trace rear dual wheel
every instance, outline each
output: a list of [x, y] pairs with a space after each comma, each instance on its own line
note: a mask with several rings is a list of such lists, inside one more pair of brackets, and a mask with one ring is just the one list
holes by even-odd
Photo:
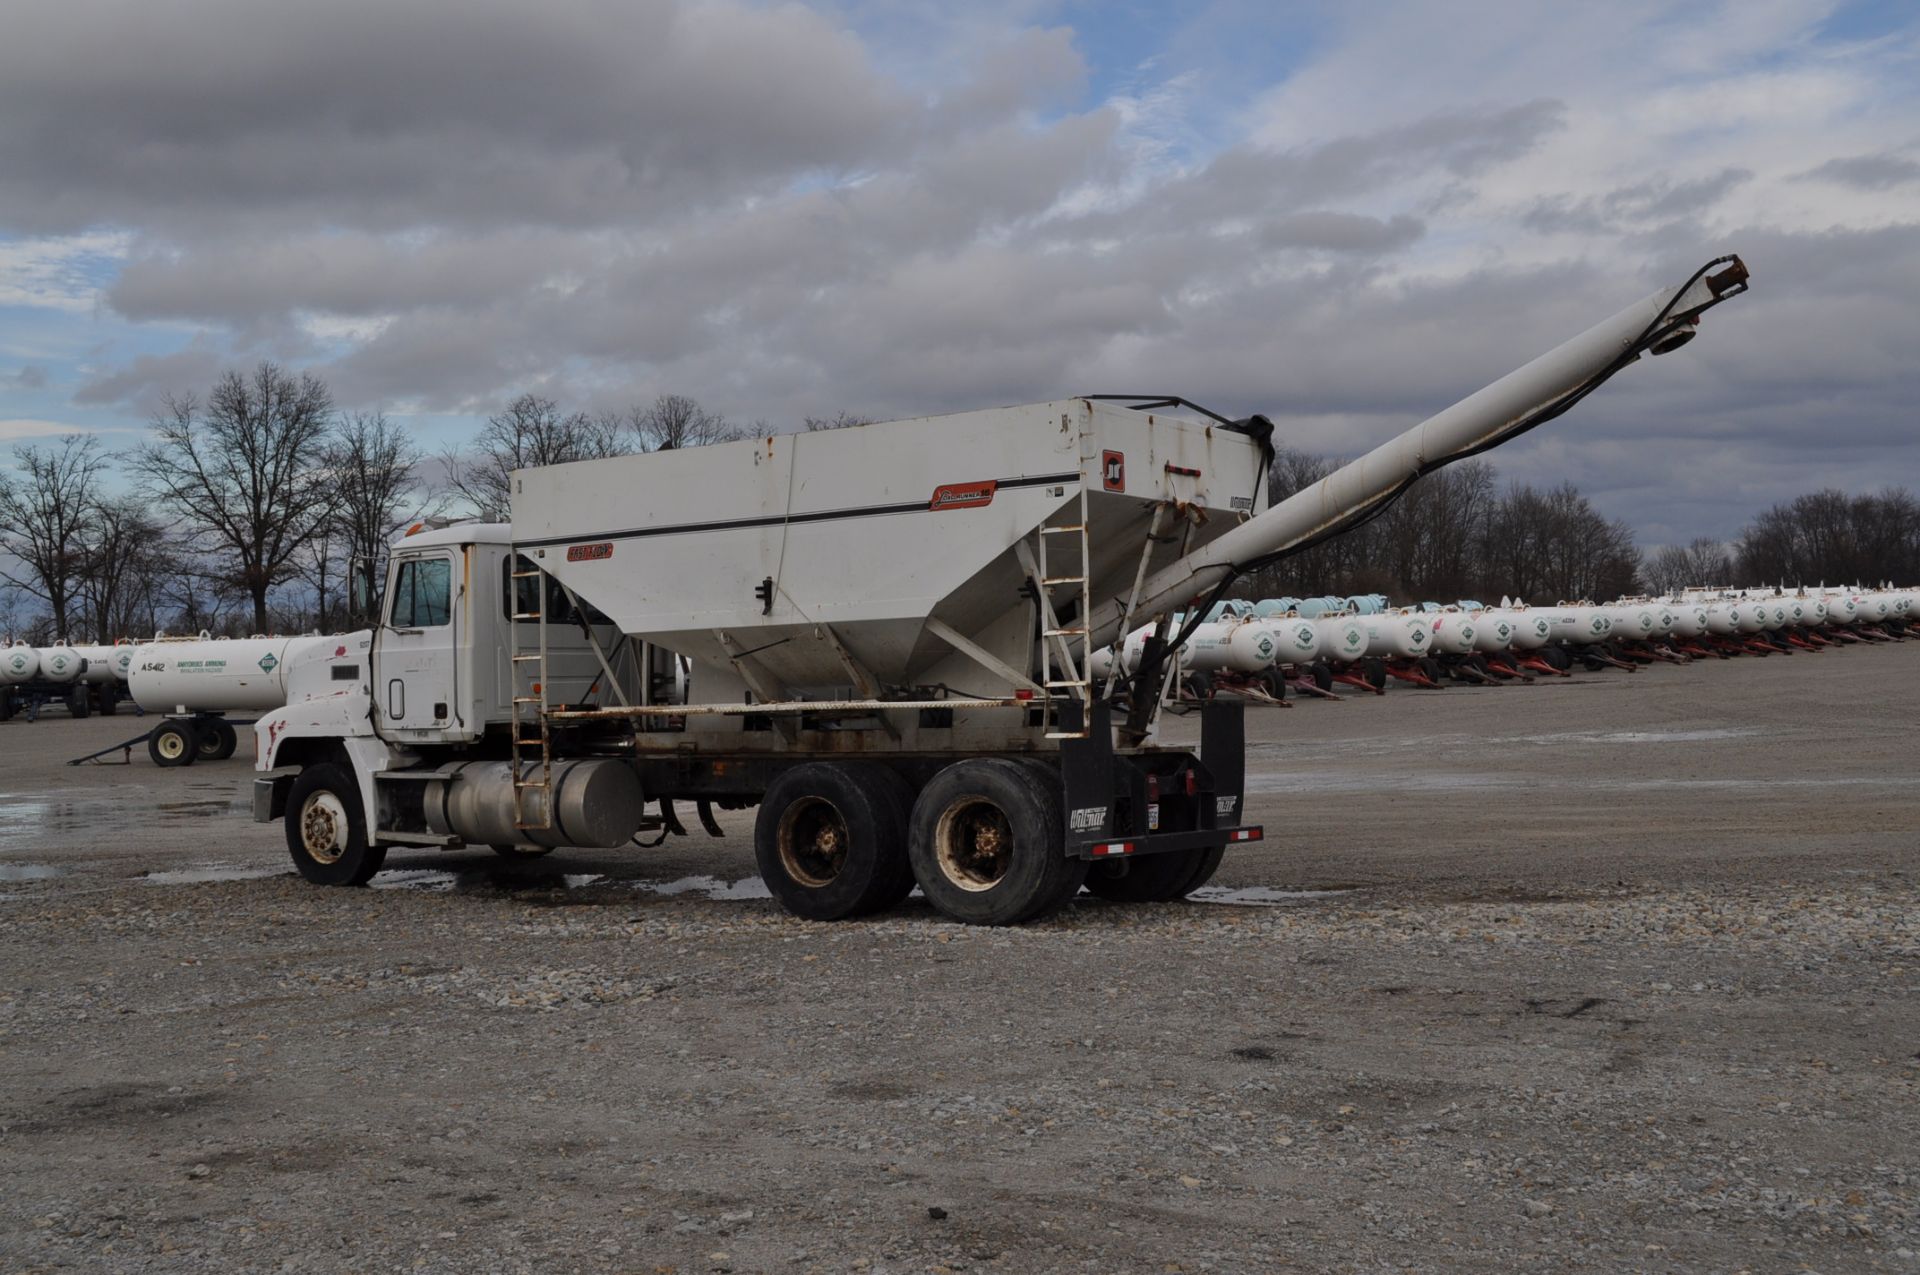
[[755, 826], [755, 855], [764, 883], [787, 911], [809, 920], [838, 920], [884, 910], [900, 903], [914, 886], [906, 845], [911, 794], [899, 774], [877, 764], [812, 762], [781, 772], [763, 797]]
[[1037, 919], [1057, 910], [1076, 894], [1087, 877], [1088, 861], [1066, 856], [1060, 780], [1049, 768], [1002, 758], [971, 758], [946, 767], [927, 784], [913, 805], [909, 842], [913, 874], [929, 901], [942, 913], [971, 924], [1004, 925]]
[[1116, 902], [1135, 903], [1171, 902], [1184, 898], [1211, 879], [1224, 857], [1225, 849], [1223, 845], [1207, 849], [1159, 853], [1136, 859], [1108, 860], [1092, 865], [1084, 883], [1091, 894]]

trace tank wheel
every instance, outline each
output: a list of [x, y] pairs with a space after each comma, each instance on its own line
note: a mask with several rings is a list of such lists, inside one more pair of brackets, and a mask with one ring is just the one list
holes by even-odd
[[361, 799], [352, 775], [337, 763], [321, 763], [303, 768], [291, 784], [284, 822], [289, 853], [301, 875], [314, 884], [363, 886], [382, 868], [387, 849], [368, 844]]
[[96, 708], [97, 712], [104, 716], [112, 716], [117, 714], [119, 699], [117, 688], [113, 686], [107, 686], [101, 691]]
[[172, 718], [163, 720], [148, 735], [148, 749], [150, 757], [157, 766], [168, 768], [191, 765], [201, 754], [201, 743], [198, 732], [192, 723]]
[[213, 718], [200, 723], [199, 734], [198, 757], [204, 761], [221, 761], [232, 757], [237, 748], [237, 732], [231, 724], [220, 718]]
[[781, 772], [761, 801], [755, 827], [755, 854], [763, 882], [787, 911], [808, 920], [839, 920], [894, 906], [913, 888], [906, 850], [906, 804], [901, 792], [904, 782], [883, 767], [854, 763], [809, 762]]
[[1312, 679], [1316, 687], [1323, 691], [1331, 691], [1334, 685], [1332, 669], [1325, 661], [1315, 663], [1312, 667]]
[[1418, 662], [1419, 669], [1424, 676], [1438, 685], [1443, 685], [1447, 677], [1445, 667], [1437, 657], [1425, 657]]
[[1385, 660], [1379, 657], [1371, 657], [1360, 661], [1359, 666], [1362, 678], [1370, 685], [1378, 689], [1384, 689], [1388, 679]]
[[1213, 680], [1207, 672], [1195, 672], [1188, 675], [1188, 686], [1190, 693], [1194, 699], [1204, 702], [1210, 700], [1213, 696], [1214, 691]]
[[1284, 701], [1288, 690], [1286, 676], [1277, 668], [1265, 670], [1261, 675], [1261, 684], [1264, 691], [1276, 701]]
[[530, 846], [507, 844], [494, 844], [490, 847], [497, 855], [510, 860], [522, 860], [539, 858], [552, 853], [552, 847]]
[[910, 823], [909, 851], [915, 878], [933, 906], [947, 916], [970, 924], [1005, 925], [1032, 919], [1070, 897], [1068, 886], [1086, 871], [1085, 861], [1066, 857], [1060, 791], [1033, 768], [1003, 758], [971, 758], [951, 764], [934, 776], [915, 800]]
[[1554, 645], [1543, 648], [1542, 655], [1546, 663], [1557, 670], [1566, 671], [1572, 667], [1573, 659], [1564, 647]]
[[87, 718], [91, 710], [91, 694], [85, 685], [77, 685], [70, 689], [66, 697], [66, 703], [71, 717], [77, 720]]
[[14, 716], [16, 709], [15, 699], [11, 690], [0, 689], [0, 721], [10, 720]]

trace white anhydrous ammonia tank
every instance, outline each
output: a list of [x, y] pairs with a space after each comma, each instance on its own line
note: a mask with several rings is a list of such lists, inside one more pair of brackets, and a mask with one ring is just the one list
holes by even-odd
[[1315, 621], [1291, 615], [1282, 617], [1268, 618], [1260, 621], [1273, 635], [1277, 650], [1276, 664], [1302, 664], [1311, 662], [1322, 652], [1320, 631]]
[[56, 683], [70, 683], [79, 678], [84, 667], [84, 659], [74, 647], [63, 642], [39, 650], [40, 679]]
[[118, 680], [114, 669], [115, 647], [103, 644], [81, 644], [74, 647], [75, 651], [85, 660], [85, 668], [80, 677], [85, 683], [106, 684]]
[[157, 642], [143, 646], [131, 666], [128, 686], [132, 698], [144, 710], [156, 712], [185, 712], [267, 711], [285, 705], [285, 667], [296, 646], [318, 642], [337, 642], [335, 638], [305, 637], [278, 637], [177, 642]]
[[1859, 609], [1854, 599], [1845, 593], [1824, 596], [1821, 600], [1827, 607], [1829, 623], [1842, 626], [1853, 625], [1859, 618]]
[[1460, 611], [1442, 611], [1427, 615], [1432, 631], [1432, 651], [1444, 654], [1470, 654], [1475, 648], [1477, 626], [1472, 616]]
[[1545, 646], [1552, 638], [1552, 620], [1546, 612], [1525, 610], [1503, 613], [1511, 625], [1511, 644], [1514, 649], [1533, 650]]
[[1860, 593], [1857, 600], [1858, 612], [1861, 620], [1870, 624], [1878, 624], [1884, 622], [1892, 614], [1891, 607], [1886, 594], [1874, 591]]
[[1483, 609], [1469, 613], [1474, 632], [1473, 643], [1476, 651], [1484, 653], [1495, 653], [1506, 650], [1513, 645], [1516, 635], [1516, 624], [1510, 615], [1488, 609]]
[[1318, 633], [1320, 652], [1331, 660], [1342, 663], [1351, 663], [1367, 655], [1369, 642], [1366, 626], [1356, 617], [1348, 615], [1318, 617], [1311, 620]]
[[1671, 619], [1670, 630], [1672, 636], [1682, 639], [1700, 638], [1708, 629], [1708, 607], [1698, 603], [1681, 602], [1672, 604], [1665, 608]]
[[1251, 673], [1261, 672], [1273, 666], [1278, 653], [1278, 646], [1267, 626], [1257, 621], [1228, 621], [1200, 624], [1181, 650], [1181, 667], [1199, 671], [1228, 670]]
[[1657, 622], [1653, 608], [1639, 604], [1615, 604], [1611, 609], [1613, 621], [1613, 636], [1636, 641], [1652, 641], [1656, 635]]
[[1410, 613], [1393, 613], [1358, 617], [1366, 632], [1368, 641], [1366, 655], [1387, 658], [1416, 658], [1431, 654], [1434, 645], [1432, 624], [1426, 617]]
[[24, 642], [17, 642], [0, 653], [0, 683], [15, 684], [33, 680], [39, 673], [39, 655], [36, 649]]
[[1578, 645], [1606, 642], [1612, 634], [1613, 618], [1609, 608], [1587, 605], [1555, 608], [1549, 615], [1555, 639]]

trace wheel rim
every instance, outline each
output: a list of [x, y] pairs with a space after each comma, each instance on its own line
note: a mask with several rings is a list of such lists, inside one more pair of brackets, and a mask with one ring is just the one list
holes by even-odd
[[299, 826], [304, 852], [317, 863], [330, 864], [337, 863], [346, 851], [348, 836], [348, 819], [344, 805], [334, 793], [322, 790], [309, 795], [301, 809]]
[[832, 802], [810, 796], [793, 802], [782, 815], [778, 832], [778, 848], [782, 866], [790, 878], [810, 888], [822, 888], [836, 880], [845, 867], [851, 839], [845, 818]]
[[939, 818], [934, 835], [937, 862], [944, 878], [959, 889], [980, 893], [995, 887], [1004, 879], [1012, 864], [1014, 836], [1007, 816], [995, 803], [979, 798], [964, 798], [949, 805]]
[[160, 733], [156, 741], [156, 748], [162, 757], [170, 761], [177, 760], [185, 755], [186, 749], [185, 739], [176, 731], [168, 730]]
[[210, 758], [219, 752], [221, 742], [217, 733], [209, 730], [199, 741], [198, 748], [201, 755]]

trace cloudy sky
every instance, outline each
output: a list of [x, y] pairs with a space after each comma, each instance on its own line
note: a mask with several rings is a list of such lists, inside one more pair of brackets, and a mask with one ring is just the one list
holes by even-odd
[[775, 429], [839, 410], [884, 417], [1103, 391], [1176, 392], [1232, 413], [1267, 411], [1291, 445], [1358, 452], [1717, 254], [1738, 250], [1754, 272], [1754, 293], [1716, 312], [1684, 354], [1633, 368], [1569, 416], [1494, 457], [1510, 477], [1576, 481], [1650, 544], [1735, 531], [1757, 507], [1819, 485], [1920, 484], [1920, 6], [1807, 0], [1411, 3], [850, 0], [807, 5], [667, 0], [339, 0], [299, 7], [246, 0], [108, 0], [76, 6], [3, 0], [0, 48], [0, 444], [79, 429], [129, 444], [159, 399], [266, 356], [320, 373], [342, 403], [407, 417], [431, 445], [457, 439], [519, 390], [584, 407], [618, 407], [669, 390]]

